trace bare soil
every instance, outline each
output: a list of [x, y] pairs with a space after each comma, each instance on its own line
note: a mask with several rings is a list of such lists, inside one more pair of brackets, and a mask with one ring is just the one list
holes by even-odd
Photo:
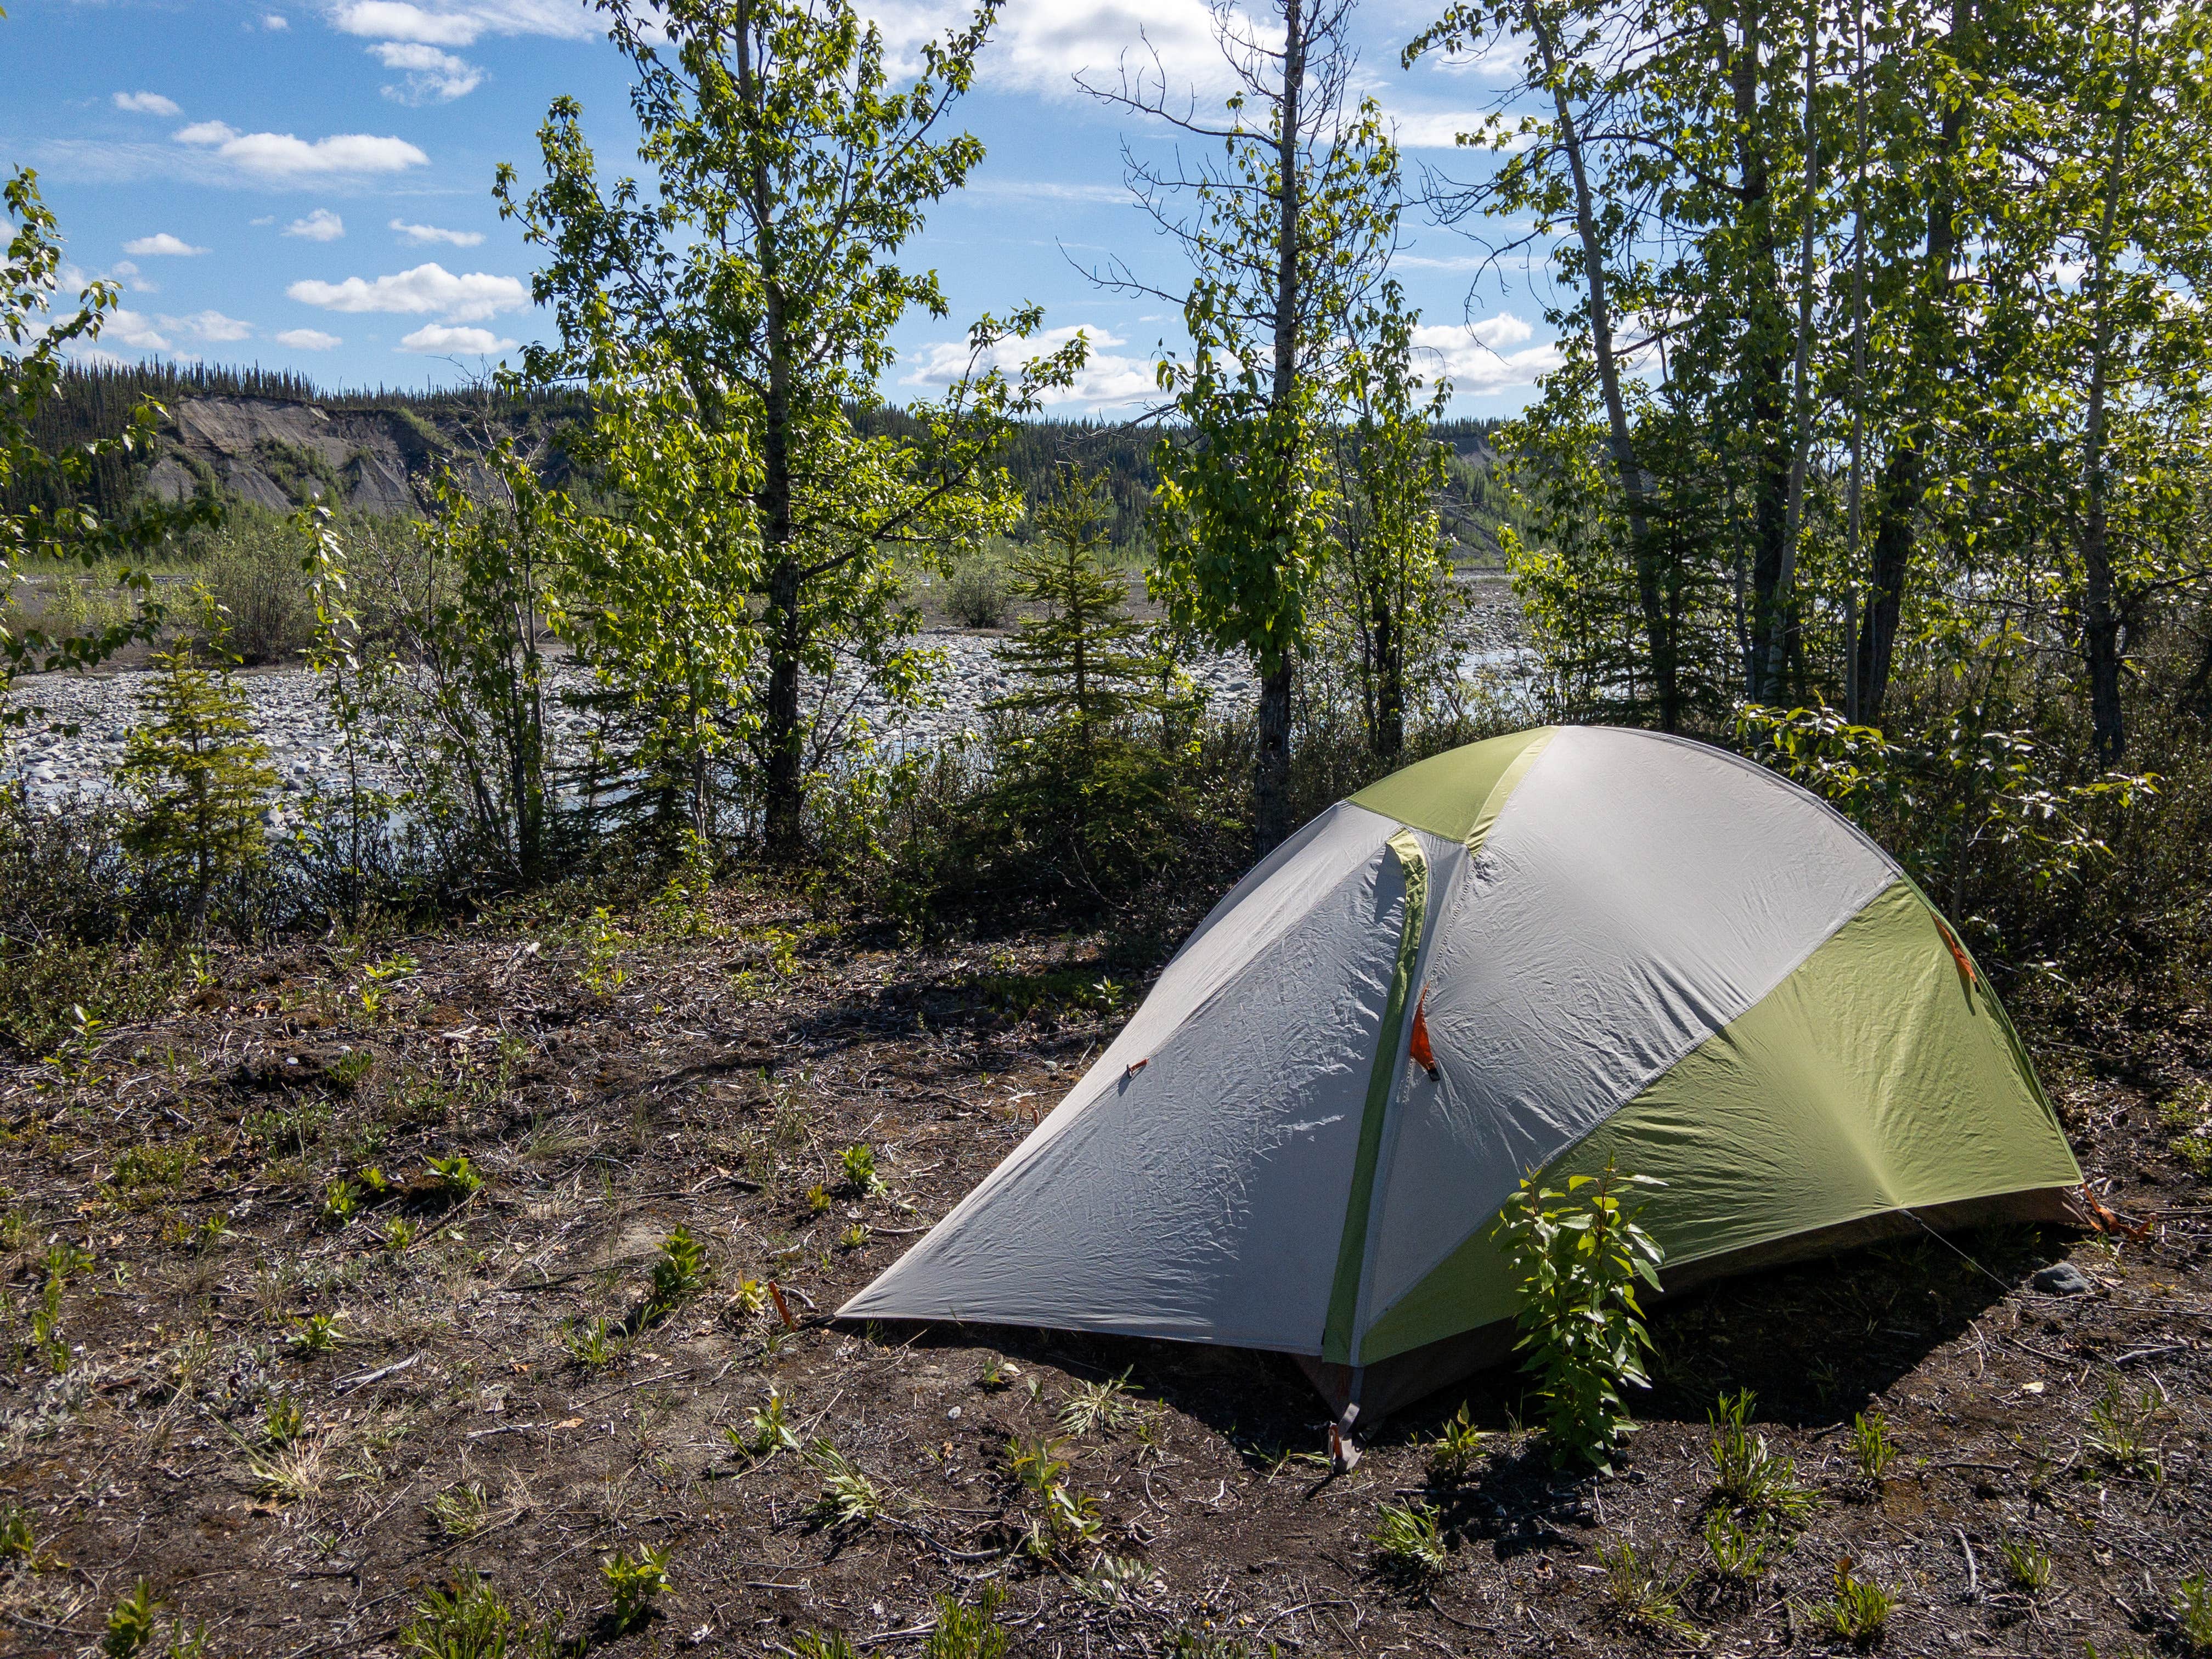
[[[801, 901], [755, 890], [720, 894], [711, 933], [637, 921], [594, 949], [592, 924], [487, 922], [431, 937], [283, 946], [161, 970], [148, 1016], [0, 1060], [0, 1210], [8, 1208], [0, 1494], [27, 1510], [36, 1543], [0, 1565], [0, 1652], [84, 1652], [139, 1578], [166, 1603], [153, 1647], [204, 1621], [210, 1653], [289, 1658], [402, 1650], [426, 1595], [478, 1571], [516, 1613], [610, 1653], [798, 1651], [806, 1632], [846, 1632], [861, 1652], [918, 1653], [945, 1594], [971, 1605], [994, 1589], [1013, 1655], [1620, 1651], [1847, 1650], [1826, 1615], [1840, 1571], [1896, 1598], [1876, 1641], [1895, 1653], [1992, 1655], [2187, 1652], [2175, 1599], [2209, 1562], [2206, 1381], [2212, 1376], [2212, 1202], [2171, 1144], [2203, 1102], [2207, 1030], [2193, 1014], [2106, 1036], [2030, 1031], [2097, 1191], [2131, 1231], [1934, 1237], [1712, 1286], [1656, 1310], [1657, 1377], [1625, 1467], [1600, 1480], [1554, 1472], [1512, 1374], [1491, 1375], [1382, 1425], [1350, 1473], [1330, 1468], [1320, 1401], [1288, 1359], [1249, 1352], [999, 1328], [841, 1327], [827, 1316], [1017, 1146], [1143, 993], [1113, 978], [1092, 940], [1039, 935], [940, 951], [814, 915]], [[1806, 1514], [1768, 1527], [1765, 1560], [1734, 1580], [1717, 1571], [1703, 1534], [1718, 1498], [1707, 1414], [1722, 1392], [1746, 1389], [1768, 1455], [1789, 1459]], [[640, 1547], [666, 1549], [670, 1588], [626, 1631], [614, 1616], [601, 1562]], [[1393, 1562], [1371, 1542], [1387, 1504], [1431, 1506], [1443, 1551], [1433, 1572]], [[651, 1302], [652, 1268], [678, 1226], [704, 1245], [706, 1283]], [[1461, 1400], [1488, 1437], [1458, 1475], [1437, 1468], [1431, 1444]], [[1855, 1415], [1882, 1417], [1896, 1459], [1869, 1479], [1852, 1450]], [[839, 1518], [822, 1504], [839, 1464], [860, 1474], [880, 1512]], [[318, 1213], [330, 1182], [374, 1168], [349, 1219]], [[2064, 1258], [2087, 1274], [2087, 1294], [2039, 1294], [2030, 1276]], [[775, 1393], [796, 1447], [742, 1448]], [[484, 1184], [463, 1194], [427, 1161], [465, 1153]], [[1067, 1466], [1025, 1485], [1011, 1440]], [[862, 1191], [840, 1153], [866, 1145], [884, 1188]]]

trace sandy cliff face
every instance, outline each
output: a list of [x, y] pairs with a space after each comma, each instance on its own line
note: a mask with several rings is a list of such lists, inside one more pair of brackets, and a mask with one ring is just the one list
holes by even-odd
[[162, 453], [146, 477], [145, 489], [164, 500], [181, 500], [207, 484], [276, 511], [288, 512], [312, 501], [352, 507], [384, 517], [416, 514], [431, 467], [445, 448], [434, 428], [393, 410], [332, 410], [312, 404], [244, 398], [204, 398], [179, 402], [164, 427]]

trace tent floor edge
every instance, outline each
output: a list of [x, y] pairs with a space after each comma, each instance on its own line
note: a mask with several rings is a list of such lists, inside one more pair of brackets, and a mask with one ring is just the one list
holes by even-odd
[[[2044, 1223], [2085, 1230], [2091, 1225], [2072, 1187], [2044, 1187], [1929, 1206], [1893, 1209], [1661, 1269], [1663, 1291], [1643, 1298], [1647, 1308], [1729, 1277], [1840, 1254], [1884, 1240], [1924, 1231], [1942, 1234], [2008, 1223]], [[1369, 1432], [1388, 1417], [1480, 1371], [1510, 1360], [1518, 1338], [1514, 1322], [1500, 1319], [1355, 1368], [1297, 1355], [1297, 1364], [1340, 1418], [1358, 1381], [1360, 1430]]]

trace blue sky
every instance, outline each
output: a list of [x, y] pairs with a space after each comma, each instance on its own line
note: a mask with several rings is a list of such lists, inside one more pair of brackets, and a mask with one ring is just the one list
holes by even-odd
[[[74, 276], [110, 276], [125, 293], [101, 348], [120, 357], [157, 356], [295, 369], [327, 386], [448, 384], [544, 331], [526, 296], [532, 252], [496, 215], [489, 186], [501, 161], [534, 173], [534, 131], [554, 95], [577, 96], [606, 171], [634, 161], [625, 66], [580, 0], [9, 0], [0, 27], [0, 166], [32, 165], [61, 221]], [[1181, 335], [1172, 307], [1100, 291], [1078, 269], [1116, 255], [1164, 289], [1180, 290], [1183, 272], [1131, 203], [1122, 180], [1121, 140], [1156, 147], [1160, 136], [1081, 95], [1073, 76], [1111, 77], [1120, 52], [1149, 41], [1174, 79], [1206, 98], [1219, 83], [1203, 0], [1011, 0], [961, 119], [990, 152], [966, 192], [938, 206], [909, 258], [938, 269], [954, 310], [945, 323], [909, 319], [884, 390], [896, 398], [928, 392], [975, 313], [1041, 302], [1051, 330], [1089, 332], [1094, 366], [1060, 412], [1128, 409], [1148, 396], [1153, 348]], [[1457, 412], [1491, 415], [1517, 408], [1551, 357], [1538, 291], [1492, 280], [1469, 295], [1478, 249], [1457, 233], [1422, 224], [1417, 210], [1399, 274], [1424, 314], [1421, 340], [1455, 381]], [[1400, 71], [1397, 48], [1429, 18], [1427, 4], [1364, 0], [1361, 76], [1395, 119], [1410, 161], [1466, 173], [1480, 162], [1448, 147], [1494, 90], [1481, 64]], [[956, 14], [943, 0], [884, 0], [872, 9], [896, 46], [944, 27]]]

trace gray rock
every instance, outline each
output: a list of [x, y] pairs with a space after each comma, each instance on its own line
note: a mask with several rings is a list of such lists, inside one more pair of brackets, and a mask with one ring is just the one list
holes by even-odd
[[2075, 1296], [2087, 1293], [2094, 1288], [2093, 1282], [2069, 1261], [2062, 1261], [2045, 1267], [2033, 1275], [2030, 1284], [2035, 1291], [2045, 1294], [2062, 1296]]

